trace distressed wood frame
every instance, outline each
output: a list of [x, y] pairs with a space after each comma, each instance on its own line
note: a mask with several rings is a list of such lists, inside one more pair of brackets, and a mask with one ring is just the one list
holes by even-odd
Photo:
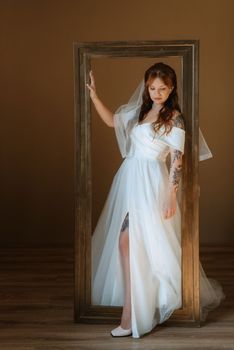
[[183, 283], [182, 292], [183, 305], [181, 309], [176, 310], [166, 323], [193, 325], [200, 325], [199, 268], [199, 195], [198, 172], [199, 129], [198, 106], [199, 52], [199, 40], [177, 40], [173, 41], [138, 41], [116, 42], [74, 42], [74, 79], [75, 101], [75, 229], [74, 242], [75, 246], [74, 285], [74, 322], [81, 323], [115, 323], [121, 318], [121, 307], [91, 305], [91, 212], [92, 194], [91, 171], [91, 113], [89, 92], [84, 83], [89, 80], [89, 74], [91, 58], [98, 57], [152, 57], [159, 58], [174, 56], [181, 58], [182, 66], [183, 91], [182, 112], [187, 118], [182, 190], [187, 194], [183, 196], [182, 207], [182, 235], [181, 239], [182, 251], [182, 279]]

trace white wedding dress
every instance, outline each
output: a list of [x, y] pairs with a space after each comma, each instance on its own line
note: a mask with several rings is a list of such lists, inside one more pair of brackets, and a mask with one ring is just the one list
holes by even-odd
[[[124, 159], [114, 178], [107, 198], [92, 237], [92, 305], [124, 306], [124, 280], [119, 249], [119, 236], [122, 224], [127, 213], [129, 213], [129, 246], [131, 297], [131, 319], [132, 337], [137, 338], [150, 331], [157, 325], [167, 320], [174, 311], [182, 306], [181, 293], [181, 213], [178, 199], [175, 215], [169, 219], [163, 219], [162, 204], [169, 181], [169, 176], [166, 159], [171, 147], [184, 152], [185, 133], [183, 129], [174, 126], [168, 135], [155, 134], [151, 123], [138, 124], [139, 107], [124, 112], [120, 109], [114, 114], [115, 131], [121, 154]], [[221, 287], [218, 282], [207, 278], [200, 263], [201, 289], [201, 319], [205, 319], [209, 310], [218, 306], [224, 295]], [[209, 158], [211, 153], [207, 152], [208, 147], [205, 142], [200, 131], [201, 144], [207, 147], [201, 155], [200, 160]]]

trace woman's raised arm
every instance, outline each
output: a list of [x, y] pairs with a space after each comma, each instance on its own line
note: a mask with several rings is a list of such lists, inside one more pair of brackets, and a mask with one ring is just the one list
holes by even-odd
[[90, 97], [94, 105], [97, 112], [106, 125], [110, 127], [114, 127], [114, 121], [113, 117], [114, 115], [103, 103], [99, 98], [96, 91], [95, 81], [94, 76], [92, 71], [91, 70], [89, 74], [90, 76], [90, 84], [86, 84], [90, 91]]

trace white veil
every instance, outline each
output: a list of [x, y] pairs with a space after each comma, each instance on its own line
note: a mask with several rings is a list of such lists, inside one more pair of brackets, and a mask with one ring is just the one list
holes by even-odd
[[[144, 89], [144, 80], [142, 79], [131, 97], [128, 102], [128, 103], [121, 106], [117, 109], [114, 115], [115, 132], [120, 151], [123, 158], [126, 156], [129, 144], [128, 143], [128, 136], [125, 130], [129, 130], [133, 124], [138, 118], [142, 102], [142, 96]], [[207, 144], [199, 126], [199, 161], [205, 160], [211, 158], [213, 156]]]
[[129, 140], [127, 131], [129, 131], [131, 126], [138, 118], [138, 117], [142, 103], [142, 96], [144, 89], [144, 81], [142, 80], [138, 86], [129, 100], [127, 104], [121, 105], [116, 111], [114, 115], [114, 123], [116, 136], [120, 151], [123, 158], [127, 155], [129, 143], [128, 145]]

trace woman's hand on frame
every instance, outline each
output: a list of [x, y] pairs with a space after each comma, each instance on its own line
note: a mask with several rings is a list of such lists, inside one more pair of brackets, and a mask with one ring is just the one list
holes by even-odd
[[88, 84], [87, 82], [86, 85], [90, 91], [90, 97], [93, 101], [94, 98], [97, 98], [97, 94], [96, 90], [95, 81], [94, 75], [92, 71], [89, 72], [90, 79], [90, 83]]

